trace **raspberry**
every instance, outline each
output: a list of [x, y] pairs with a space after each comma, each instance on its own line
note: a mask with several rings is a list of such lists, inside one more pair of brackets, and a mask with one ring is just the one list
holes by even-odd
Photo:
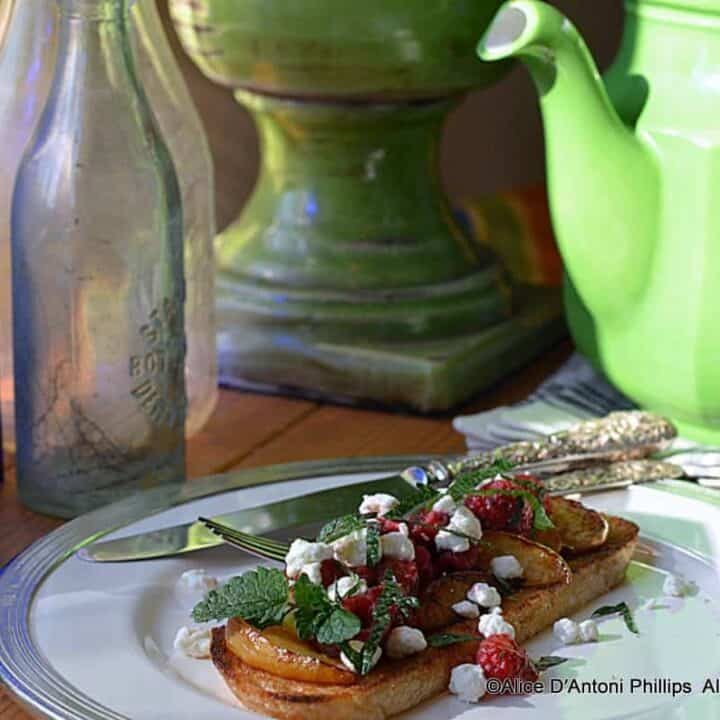
[[386, 571], [390, 570], [394, 576], [397, 582], [404, 590], [407, 595], [416, 595], [419, 584], [419, 574], [417, 564], [413, 561], [405, 561], [392, 558], [387, 558], [382, 560], [378, 566], [378, 577], [384, 578]]
[[382, 586], [377, 586], [362, 594], [350, 596], [342, 601], [344, 609], [356, 615], [361, 621], [363, 627], [368, 628], [372, 623], [372, 616], [374, 607], [382, 591]]
[[400, 523], [392, 520], [383, 517], [379, 518], [378, 517], [380, 533], [385, 534], [392, 532], [398, 532], [400, 529]]
[[[466, 506], [480, 519], [483, 528], [494, 530], [509, 530], [522, 534], [529, 534], [533, 524], [533, 511], [531, 506], [522, 498], [499, 494], [484, 496], [471, 496], [465, 499]], [[493, 481], [484, 486], [483, 489], [492, 490], [505, 490], [512, 491], [524, 489], [507, 479], [502, 478]]]
[[419, 514], [410, 520], [410, 536], [413, 541], [417, 543], [429, 545], [433, 542], [440, 528], [444, 527], [449, 521], [449, 514], [437, 511], [427, 511]]
[[368, 566], [360, 566], [353, 568], [353, 572], [366, 582], [367, 586], [372, 586], [376, 584], [377, 580], [377, 575], [376, 568], [371, 568]]
[[418, 572], [420, 588], [425, 588], [432, 581], [434, 577], [432, 556], [428, 549], [422, 545], [415, 545], [415, 561]]
[[333, 559], [327, 559], [321, 562], [321, 571], [322, 583], [324, 587], [328, 587], [335, 582], [339, 578], [347, 574], [342, 565]]
[[488, 637], [480, 642], [476, 656], [476, 661], [483, 669], [486, 678], [492, 678], [502, 681], [509, 679], [517, 679], [531, 681], [536, 681], [539, 677], [537, 671], [530, 660], [525, 650], [518, 645], [513, 638], [505, 634], [496, 634]]

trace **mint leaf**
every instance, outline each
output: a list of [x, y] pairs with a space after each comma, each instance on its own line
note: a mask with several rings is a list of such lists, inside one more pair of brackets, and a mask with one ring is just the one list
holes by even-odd
[[367, 553], [367, 565], [370, 567], [374, 567], [380, 562], [380, 533], [376, 525], [369, 525], [367, 529], [366, 539]]
[[361, 621], [357, 616], [343, 609], [335, 609], [319, 623], [315, 637], [318, 642], [322, 644], [340, 644], [356, 636], [361, 630]]
[[543, 486], [540, 486], [535, 483], [525, 479], [514, 476], [510, 476], [509, 478], [512, 482], [521, 487], [534, 494], [539, 494], [541, 500], [547, 493], [547, 488]]
[[427, 486], [420, 486], [410, 495], [399, 503], [395, 508], [385, 515], [385, 517], [392, 520], [399, 521], [406, 519], [429, 508], [441, 497], [441, 493]]
[[382, 639], [392, 623], [391, 611], [394, 606], [406, 620], [412, 611], [420, 605], [417, 598], [405, 595], [404, 591], [397, 583], [389, 570], [385, 574], [381, 593], [377, 600], [373, 610], [372, 623], [368, 638], [362, 649], [360, 662], [358, 670], [361, 675], [367, 675], [373, 667], [373, 659]]
[[473, 641], [479, 641], [480, 637], [468, 634], [436, 634], [427, 638], [428, 645], [435, 648], [444, 648], [455, 644]]
[[356, 672], [360, 674], [362, 665], [363, 657], [362, 651], [358, 651], [351, 647], [350, 643], [346, 641], [341, 646], [342, 653], [346, 656], [353, 666]]
[[457, 502], [461, 501], [468, 495], [473, 493], [481, 482], [509, 472], [512, 468], [512, 464], [507, 461], [502, 459], [498, 459], [490, 465], [481, 469], [464, 473], [454, 480], [449, 487], [448, 491], [452, 498]]
[[323, 586], [315, 584], [303, 572], [297, 580], [294, 586], [294, 596], [296, 607], [300, 610], [320, 610], [330, 605], [330, 601]]
[[294, 617], [298, 636], [302, 641], [315, 637], [320, 627], [332, 611], [332, 605], [323, 587], [312, 583], [306, 575], [302, 574], [295, 583], [294, 590], [294, 596], [296, 608]]
[[470, 492], [469, 495], [476, 496], [488, 496], [503, 495], [521, 498], [528, 502], [533, 511], [533, 527], [537, 530], [546, 530], [554, 528], [554, 524], [546, 512], [543, 505], [534, 494], [523, 490], [514, 490], [494, 488], [488, 489], [480, 489]]
[[531, 662], [538, 672], [542, 672], [550, 668], [561, 664], [567, 662], [569, 658], [567, 658], [556, 656], [544, 656]]
[[595, 610], [591, 616], [593, 618], [617, 614], [621, 615], [628, 629], [633, 633], [638, 635], [639, 631], [635, 622], [631, 611], [627, 603], [623, 601], [613, 606], [603, 606]]
[[298, 635], [303, 641], [314, 637], [320, 644], [339, 644], [354, 637], [361, 629], [361, 621], [357, 616], [345, 610], [338, 604], [330, 601], [324, 588], [311, 582], [307, 576], [303, 574], [298, 579], [294, 587], [295, 605], [295, 624]]
[[321, 530], [317, 538], [317, 542], [331, 543], [355, 531], [365, 527], [365, 523], [358, 515], [346, 515], [328, 522]]
[[203, 601], [197, 604], [191, 613], [195, 622], [205, 622], [238, 617], [260, 629], [281, 623], [289, 608], [289, 586], [286, 577], [280, 570], [260, 567], [232, 579], [219, 588], [209, 592]]

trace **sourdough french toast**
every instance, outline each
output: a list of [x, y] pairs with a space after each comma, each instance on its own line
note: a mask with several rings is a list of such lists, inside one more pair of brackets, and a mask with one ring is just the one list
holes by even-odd
[[[397, 660], [383, 659], [370, 674], [349, 685], [316, 684], [287, 679], [247, 665], [228, 649], [226, 635], [235, 621], [231, 621], [227, 626], [214, 629], [211, 658], [230, 689], [244, 706], [260, 713], [285, 720], [315, 720], [321, 717], [348, 720], [382, 720], [410, 709], [446, 690], [452, 668], [461, 663], [472, 662], [478, 643], [470, 641], [443, 648], [431, 648], [410, 657]], [[632, 523], [616, 517], [608, 517], [610, 531], [603, 546], [571, 558], [572, 581], [547, 587], [522, 589], [506, 598], [503, 604], [503, 616], [516, 628], [516, 639], [522, 644], [552, 625], [555, 620], [575, 612], [621, 583], [636, 546], [638, 527]], [[466, 620], [446, 628], [447, 632], [476, 634], [480, 640], [476, 621]]]

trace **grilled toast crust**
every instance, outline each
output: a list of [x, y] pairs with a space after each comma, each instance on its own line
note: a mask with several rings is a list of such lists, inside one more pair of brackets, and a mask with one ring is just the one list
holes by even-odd
[[[319, 718], [351, 720], [382, 720], [405, 711], [446, 690], [452, 668], [458, 664], [473, 661], [477, 642], [468, 642], [440, 649], [431, 648], [414, 656], [400, 660], [383, 659], [376, 669], [353, 685], [325, 685], [289, 680], [246, 665], [228, 649], [225, 640], [225, 627], [214, 629], [211, 653], [214, 664], [233, 693], [245, 707], [281, 720], [315, 720]], [[601, 548], [569, 560], [573, 575], [571, 583], [544, 588], [522, 590], [507, 598], [503, 604], [503, 615], [516, 628], [516, 639], [522, 644], [562, 617], [572, 614], [622, 582], [637, 543], [638, 527], [629, 521], [607, 516], [610, 527], [607, 542]], [[477, 634], [477, 621], [469, 620], [452, 625], [446, 632]]]

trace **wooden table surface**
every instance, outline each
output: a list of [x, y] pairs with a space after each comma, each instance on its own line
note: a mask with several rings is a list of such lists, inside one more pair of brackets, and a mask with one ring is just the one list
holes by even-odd
[[[343, 407], [308, 401], [222, 390], [216, 411], [205, 429], [188, 444], [188, 476], [194, 478], [234, 469], [321, 458], [463, 451], [464, 439], [452, 429], [451, 417], [425, 417]], [[6, 481], [0, 488], [0, 567], [35, 540], [60, 525], [61, 521], [36, 514], [22, 507], [17, 498], [12, 458], [6, 460]], [[470, 412], [519, 401], [568, 356], [571, 345], [565, 343], [473, 401], [461, 412]], [[0, 720], [30, 720], [30, 716], [14, 703], [0, 686]]]

